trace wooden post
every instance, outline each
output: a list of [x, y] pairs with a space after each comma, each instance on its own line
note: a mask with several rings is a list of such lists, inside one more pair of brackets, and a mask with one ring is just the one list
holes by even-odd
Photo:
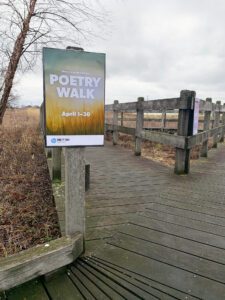
[[[204, 114], [204, 120], [203, 131], [209, 130], [210, 126], [210, 123], [211, 111], [205, 111]], [[203, 142], [201, 149], [201, 157], [208, 157], [208, 140], [207, 140]], [[212, 103], [212, 99], [207, 97], [206, 102]]]
[[[223, 104], [223, 108], [224, 112], [222, 114], [222, 125], [225, 125], [225, 104]], [[222, 131], [220, 142], [224, 142], [224, 140], [225, 128], [223, 128]]]
[[165, 109], [162, 113], [161, 127], [161, 131], [164, 131], [166, 127], [166, 112]]
[[[194, 106], [194, 102], [196, 93], [193, 91], [189, 91], [185, 90], [180, 92], [180, 99], [181, 103], [186, 103], [186, 107], [182, 106], [179, 110], [178, 121], [178, 129], [177, 134], [185, 137], [194, 135], [193, 134], [193, 128]], [[175, 173], [178, 174], [187, 174], [189, 173], [190, 165], [190, 149], [184, 149], [176, 148], [175, 167]]]
[[44, 115], [43, 102], [40, 107], [40, 111], [39, 122], [39, 126], [42, 133], [44, 133]]
[[143, 128], [144, 114], [143, 107], [143, 103], [144, 99], [143, 97], [139, 97], [137, 103], [137, 107], [136, 126], [135, 143], [135, 154], [136, 156], [140, 156], [141, 154], [141, 140], [143, 140], [139, 137], [141, 132]]
[[[219, 126], [220, 120], [220, 109], [221, 101], [217, 101], [216, 103], [215, 114], [214, 125], [213, 127], [215, 128]], [[213, 146], [211, 147], [216, 148], [217, 148], [218, 137], [218, 133], [217, 135], [214, 135], [213, 140]]]
[[124, 112], [121, 112], [121, 126], [124, 126]]
[[88, 191], [90, 186], [90, 163], [86, 162], [85, 165], [85, 191]]
[[55, 180], [61, 180], [61, 148], [52, 148], [52, 178], [53, 182]]
[[117, 105], [119, 102], [118, 100], [114, 100], [113, 115], [113, 145], [117, 145], [118, 141], [118, 128], [117, 130], [118, 122], [118, 110]]
[[73, 236], [76, 232], [80, 232], [84, 238], [85, 234], [85, 170], [84, 147], [65, 148], [65, 233], [69, 236]]

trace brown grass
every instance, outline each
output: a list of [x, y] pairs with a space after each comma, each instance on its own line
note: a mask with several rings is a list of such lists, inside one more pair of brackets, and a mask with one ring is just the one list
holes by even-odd
[[[175, 161], [175, 148], [171, 146], [157, 143], [149, 141], [143, 141], [142, 144], [142, 156], [148, 159], [150, 159], [168, 167], [174, 167]], [[134, 137], [126, 134], [119, 133], [119, 137], [118, 144], [123, 147], [130, 150], [134, 151]], [[199, 159], [201, 146], [195, 146], [191, 151], [191, 160], [195, 160]], [[112, 136], [110, 134], [106, 134], [106, 139], [110, 141], [112, 140]], [[210, 139], [209, 144], [209, 150], [212, 146], [212, 139]]]
[[29, 109], [20, 109], [8, 110], [3, 124], [0, 128], [0, 192], [1, 196], [0, 201], [0, 256], [6, 256], [38, 244], [43, 243], [59, 236], [60, 234], [56, 211], [54, 206], [50, 180], [44, 151], [43, 142], [38, 129], [39, 111], [31, 108]]

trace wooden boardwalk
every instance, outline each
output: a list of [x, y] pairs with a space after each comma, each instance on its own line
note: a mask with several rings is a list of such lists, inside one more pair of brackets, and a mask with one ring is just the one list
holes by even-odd
[[178, 176], [173, 174], [173, 170], [141, 157], [135, 157], [131, 151], [107, 144], [104, 148], [91, 148], [86, 151], [87, 158], [91, 165], [91, 186], [86, 195], [86, 204], [87, 210], [86, 251], [84, 256], [67, 269], [66, 273], [59, 274], [48, 281], [37, 280], [12, 290], [7, 295], [8, 299], [16, 300], [25, 299], [77, 299], [204, 299], [221, 300], [225, 298], [225, 146], [221, 145], [218, 149], [211, 151], [208, 159], [202, 159], [192, 164], [191, 174], [187, 176]]

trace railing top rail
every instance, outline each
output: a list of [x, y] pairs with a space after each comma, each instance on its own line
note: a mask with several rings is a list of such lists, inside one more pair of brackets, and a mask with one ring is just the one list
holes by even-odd
[[[178, 97], [176, 98], [170, 98], [160, 99], [150, 100], [144, 101], [142, 105], [143, 105], [144, 112], [151, 112], [155, 111], [156, 112], [160, 112], [168, 110], [183, 109], [193, 108], [193, 104], [191, 104], [187, 101]], [[137, 108], [137, 102], [128, 102], [124, 103], [108, 104], [105, 107], [105, 111], [108, 112], [112, 111], [129, 112], [136, 112]], [[211, 111], [218, 112], [222, 113], [225, 112], [225, 105], [222, 105], [220, 102], [214, 103], [204, 100], [200, 99], [200, 106], [199, 110], [200, 112]]]

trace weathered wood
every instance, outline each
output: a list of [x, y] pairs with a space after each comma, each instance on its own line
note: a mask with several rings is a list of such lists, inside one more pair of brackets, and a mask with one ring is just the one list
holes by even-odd
[[[222, 132], [220, 142], [224, 142], [225, 128], [224, 126]], [[225, 113], [224, 111], [222, 114], [222, 125], [225, 125]], [[222, 110], [224, 110], [225, 111], [225, 104], [223, 104]]]
[[[220, 110], [219, 110], [221, 103], [221, 101], [217, 101], [216, 104], [216, 106], [214, 116], [214, 123], [213, 128], [217, 128], [219, 126], [220, 120]], [[218, 136], [218, 134], [215, 134], [213, 138], [213, 146], [211, 147], [216, 148], [217, 148]]]
[[137, 156], [141, 155], [141, 140], [140, 135], [143, 128], [143, 124], [144, 114], [143, 107], [144, 99], [143, 97], [139, 97], [137, 103], [137, 112], [136, 123], [135, 140], [135, 155]]
[[183, 101], [181, 104], [180, 98], [172, 98], [170, 99], [161, 99], [145, 101], [143, 105], [143, 109], [147, 111], [153, 111], [151, 110], [161, 111], [162, 109], [167, 110], [179, 109], [180, 106], [185, 105], [186, 108], [186, 105]]
[[[84, 261], [75, 265], [88, 277], [102, 290], [104, 291], [107, 297], [105, 298], [116, 299], [132, 299], [136, 300], [138, 295], [138, 299], [144, 299], [153, 300], [158, 299], [154, 296], [154, 292], [153, 288], [149, 294], [149, 292], [139, 288], [134, 282], [131, 282], [121, 274], [119, 275], [115, 274], [115, 269], [111, 269], [108, 273], [105, 267], [101, 268], [98, 266], [97, 270], [93, 264], [88, 264], [88, 262]], [[113, 286], [116, 292], [112, 298], [113, 291], [108, 287]]]
[[109, 105], [105, 105], [105, 111], [108, 112], [112, 112], [113, 110], [113, 104], [107, 104]]
[[117, 126], [110, 124], [105, 124], [105, 127], [106, 131], [113, 131], [115, 127], [117, 131], [122, 133], [131, 135], [135, 135], [135, 128], [126, 127], [122, 126], [124, 127], [117, 125], [119, 126]]
[[77, 234], [72, 238], [64, 237], [54, 240], [42, 245], [37, 246], [21, 252], [17, 254], [4, 258], [0, 259], [0, 291], [3, 291], [30, 280], [39, 276], [43, 275], [72, 262], [82, 253], [83, 249], [83, 242], [81, 234]]
[[36, 280], [31, 281], [21, 286], [15, 288], [7, 292], [7, 300], [24, 300], [28, 299], [37, 300], [49, 300], [49, 298], [43, 286], [40, 281]]
[[122, 103], [118, 104], [117, 108], [119, 111], [128, 112], [136, 112], [136, 102], [132, 102], [128, 103]]
[[[204, 131], [208, 131], [210, 126], [210, 120], [211, 114], [211, 110], [205, 110], [204, 115], [204, 122], [203, 129]], [[208, 139], [204, 141], [202, 145], [201, 152], [201, 157], [207, 157], [208, 155]], [[207, 98], [205, 103], [207, 103], [212, 104], [212, 100], [211, 98]]]
[[116, 145], [118, 142], [118, 132], [117, 128], [118, 124], [118, 110], [116, 108], [119, 102], [118, 100], [114, 100], [114, 104], [113, 117], [113, 145]]
[[88, 191], [90, 186], [90, 164], [86, 162], [85, 165], [85, 191]]
[[161, 131], [163, 131], [166, 127], [166, 112], [165, 109], [162, 113], [161, 124]]
[[[194, 108], [194, 104], [193, 104], [195, 97], [195, 92], [193, 91], [181, 91], [180, 98], [181, 98], [181, 102], [186, 102], [187, 104], [188, 109], [179, 109], [178, 126], [178, 135], [187, 137], [188, 136], [192, 136], [193, 134], [193, 126]], [[175, 173], [178, 174], [187, 174], [189, 173], [190, 165], [190, 150], [188, 149], [182, 149], [177, 147], [176, 149], [175, 168]]]
[[56, 275], [48, 281], [46, 282], [45, 280], [44, 285], [45, 287], [48, 292], [48, 293], [53, 300], [63, 300], [61, 299], [70, 300], [75, 300], [73, 299], [79, 300], [83, 300], [82, 294], [79, 291], [76, 287], [71, 281], [66, 273], [61, 273], [63, 274]]
[[52, 178], [53, 182], [55, 180], [61, 180], [61, 152], [62, 148], [52, 148]]
[[124, 112], [121, 112], [121, 118], [120, 116], [121, 121], [121, 125], [123, 128], [124, 124]]
[[187, 137], [187, 149], [190, 149], [196, 145], [198, 145], [208, 140], [209, 138], [209, 137], [221, 135], [223, 130], [224, 130], [225, 126], [220, 126], [197, 134], [193, 136]]
[[50, 148], [45, 148], [45, 151], [47, 158], [52, 158], [52, 149]]
[[211, 99], [212, 98], [207, 98], [206, 101], [202, 100], [200, 100], [200, 103], [199, 112], [211, 112], [213, 110], [213, 106], [212, 101], [207, 101], [207, 99]]
[[153, 131], [146, 130], [142, 130], [140, 135], [142, 139], [148, 140], [150, 141], [159, 143], [173, 146], [181, 149], [185, 149], [185, 137], [171, 134]]
[[76, 148], [66, 148], [65, 151], [65, 232], [67, 236], [72, 236], [78, 231], [82, 233], [84, 238], [85, 232], [85, 170], [84, 147], [78, 147]]
[[44, 134], [45, 130], [44, 121], [44, 113], [43, 102], [40, 107], [39, 123], [39, 126], [42, 133]]

